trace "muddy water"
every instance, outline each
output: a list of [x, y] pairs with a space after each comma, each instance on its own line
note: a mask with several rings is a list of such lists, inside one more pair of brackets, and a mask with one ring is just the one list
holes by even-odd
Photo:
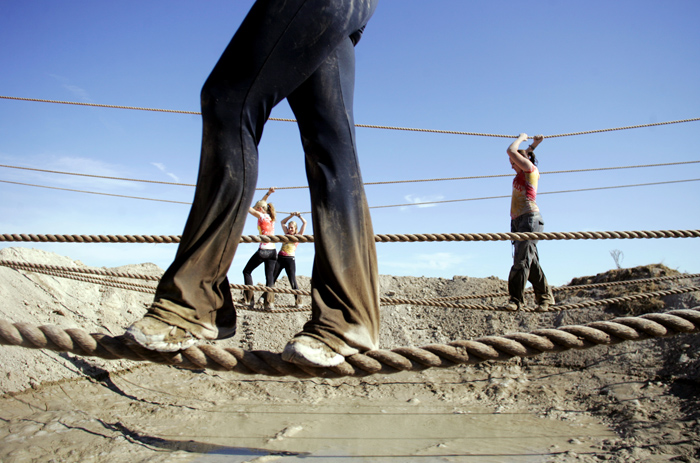
[[388, 379], [358, 380], [312, 380], [278, 379], [186, 372], [159, 366], [150, 366], [119, 375], [106, 376], [100, 381], [80, 380], [45, 386], [0, 400], [0, 462], [84, 462], [91, 461], [130, 462], [287, 462], [291, 461], [386, 462], [544, 462], [567, 453], [591, 454], [603, 439], [615, 438], [611, 430], [584, 414], [569, 410], [556, 417], [539, 416], [527, 411], [517, 399], [504, 411], [501, 401], [476, 400], [477, 392], [465, 384], [462, 374], [437, 372], [426, 381], [426, 375], [410, 373]]

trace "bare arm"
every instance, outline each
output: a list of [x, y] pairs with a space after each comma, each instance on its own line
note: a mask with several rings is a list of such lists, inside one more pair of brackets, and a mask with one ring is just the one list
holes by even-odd
[[303, 235], [305, 231], [307, 225], [307, 221], [303, 218], [299, 212], [296, 213], [302, 223], [301, 227], [299, 231], [299, 234]]
[[518, 152], [521, 143], [528, 139], [527, 133], [521, 133], [517, 139], [508, 147], [507, 152], [509, 156], [511, 161], [520, 169], [526, 172], [529, 172], [533, 170], [534, 166], [529, 159]]
[[543, 141], [544, 137], [543, 135], [537, 135], [533, 137], [533, 141], [528, 148], [529, 152], [533, 150]]
[[281, 222], [282, 228], [285, 233], [288, 233], [287, 225], [286, 225], [289, 220], [295, 216], [295, 213], [290, 213], [289, 216], [285, 217]]
[[262, 200], [267, 201], [270, 195], [276, 191], [275, 188], [276, 187], [270, 187], [267, 192], [263, 197]]
[[[274, 187], [270, 187], [265, 195], [264, 195], [262, 199], [263, 201], [267, 201], [270, 195], [275, 192], [275, 188]], [[250, 209], [249, 207], [249, 213], [257, 218], [261, 218], [263, 214], [251, 207]]]

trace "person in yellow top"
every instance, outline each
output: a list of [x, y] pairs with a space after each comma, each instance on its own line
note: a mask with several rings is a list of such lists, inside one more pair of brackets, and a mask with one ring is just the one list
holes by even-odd
[[[511, 232], [543, 232], [544, 222], [536, 202], [539, 174], [537, 167], [537, 161], [534, 151], [544, 138], [542, 135], [535, 136], [532, 144], [526, 149], [519, 149], [521, 143], [529, 139], [527, 134], [521, 133], [517, 139], [508, 147], [507, 152], [510, 160], [511, 166], [516, 173], [513, 183], [511, 206]], [[510, 310], [519, 310], [524, 303], [524, 291], [527, 281], [531, 281], [539, 311], [543, 311], [556, 302], [540, 265], [536, 244], [537, 240], [527, 241], [514, 241], [514, 263], [510, 271], [508, 281], [508, 288], [510, 299], [506, 306]]]
[[[276, 264], [274, 271], [273, 281], [276, 281], [283, 270], [285, 270], [292, 289], [297, 290], [298, 286], [296, 276], [295, 252], [299, 242], [288, 242], [283, 244], [282, 248], [278, 254]], [[306, 229], [307, 221], [303, 218], [299, 212], [294, 212], [280, 222], [286, 235], [303, 235]], [[295, 295], [295, 304], [297, 308], [301, 306], [301, 295]], [[299, 218], [302, 224], [299, 230], [295, 221], [289, 221], [295, 216]]]

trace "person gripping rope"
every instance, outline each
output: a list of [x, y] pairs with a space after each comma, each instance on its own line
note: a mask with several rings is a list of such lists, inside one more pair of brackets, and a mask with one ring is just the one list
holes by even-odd
[[[249, 260], [243, 270], [244, 282], [245, 285], [253, 285], [252, 273], [259, 265], [264, 264], [266, 280], [266, 286], [273, 287], [275, 282], [274, 273], [277, 262], [277, 253], [275, 243], [269, 243], [261, 242], [257, 251]], [[265, 236], [272, 236], [275, 234], [274, 229], [276, 218], [275, 206], [267, 201], [270, 195], [275, 192], [275, 188], [270, 188], [261, 200], [249, 209], [249, 213], [257, 218], [257, 226], [259, 234]], [[269, 310], [274, 309], [274, 293], [265, 292], [261, 298], [263, 302], [263, 307]], [[255, 303], [254, 291], [250, 290], [244, 290], [243, 304], [253, 307]]]
[[373, 228], [358, 162], [353, 111], [355, 67], [355, 47], [377, 5], [377, 0], [256, 0], [204, 84], [201, 94], [203, 129], [201, 159], [194, 200], [174, 260], [160, 281], [153, 302], [146, 315], [126, 329], [125, 337], [151, 350], [171, 352], [186, 348], [202, 340], [224, 339], [235, 334], [236, 313], [226, 276], [241, 237], [249, 207], [253, 199], [258, 171], [258, 145], [272, 108], [286, 98], [295, 115], [301, 135], [310, 190], [315, 253], [312, 275], [312, 317], [282, 351], [282, 359], [299, 364], [324, 367], [342, 364], [345, 356], [378, 348], [379, 332], [379, 299], [377, 262]]
[[[528, 139], [527, 134], [521, 133], [517, 139], [508, 147], [507, 152], [510, 160], [511, 166], [516, 173], [513, 183], [511, 203], [511, 232], [543, 232], [544, 223], [536, 199], [539, 178], [540, 174], [537, 168], [537, 161], [534, 151], [544, 138], [542, 135], [535, 136], [532, 144], [525, 150], [519, 148], [521, 144]], [[543, 311], [555, 302], [553, 295], [540, 264], [537, 248], [537, 240], [514, 241], [514, 263], [510, 271], [508, 279], [508, 290], [510, 298], [505, 307], [510, 310], [519, 310], [524, 303], [524, 292], [527, 281], [531, 281], [539, 311]]]
[[[296, 278], [296, 269], [295, 254], [299, 242], [286, 242], [282, 247], [278, 255], [273, 277], [275, 283], [283, 269], [286, 272], [291, 288], [297, 291], [298, 285]], [[303, 218], [299, 212], [294, 212], [280, 222], [286, 235], [303, 235], [306, 229], [307, 221]], [[296, 308], [301, 308], [301, 295], [295, 295], [295, 304]], [[298, 217], [302, 223], [301, 227], [299, 230], [295, 221], [290, 221], [294, 216]]]

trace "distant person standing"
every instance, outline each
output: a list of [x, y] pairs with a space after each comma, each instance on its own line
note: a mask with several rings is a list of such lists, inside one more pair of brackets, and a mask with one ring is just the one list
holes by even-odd
[[[243, 270], [244, 281], [245, 285], [253, 285], [252, 273], [259, 265], [264, 264], [267, 287], [273, 287], [275, 279], [273, 277], [277, 261], [277, 253], [275, 244], [271, 243], [261, 242], [257, 251], [251, 257]], [[275, 192], [275, 188], [269, 188], [267, 194], [253, 206], [249, 209], [249, 213], [257, 218], [257, 226], [259, 234], [263, 236], [274, 236], [274, 226], [276, 219], [276, 213], [274, 204], [267, 202], [270, 195]], [[265, 292], [262, 297], [264, 308], [269, 310], [274, 309], [274, 293]], [[244, 290], [244, 297], [242, 303], [253, 307], [255, 303], [254, 291], [250, 290]]]
[[[521, 133], [517, 139], [508, 147], [507, 151], [511, 165], [516, 174], [513, 183], [511, 205], [511, 232], [542, 232], [544, 228], [544, 222], [536, 202], [538, 182], [540, 176], [534, 151], [544, 138], [542, 135], [535, 136], [532, 144], [526, 149], [519, 149], [521, 143], [528, 139], [527, 134]], [[538, 240], [514, 241], [514, 263], [510, 271], [508, 281], [508, 288], [510, 299], [506, 306], [510, 310], [519, 310], [524, 303], [524, 292], [527, 281], [532, 283], [538, 310], [543, 311], [555, 302], [553, 295], [540, 264], [536, 245]]]
[[[284, 243], [277, 257], [276, 265], [274, 271], [273, 282], [276, 282], [283, 269], [286, 272], [291, 288], [297, 291], [298, 285], [296, 278], [296, 272], [295, 253], [299, 242], [288, 242]], [[303, 235], [306, 229], [307, 221], [303, 218], [299, 212], [294, 212], [280, 222], [286, 235]], [[295, 305], [298, 309], [301, 305], [301, 295], [295, 295]], [[302, 224], [299, 230], [295, 221], [289, 221], [295, 216], [299, 218]]]

